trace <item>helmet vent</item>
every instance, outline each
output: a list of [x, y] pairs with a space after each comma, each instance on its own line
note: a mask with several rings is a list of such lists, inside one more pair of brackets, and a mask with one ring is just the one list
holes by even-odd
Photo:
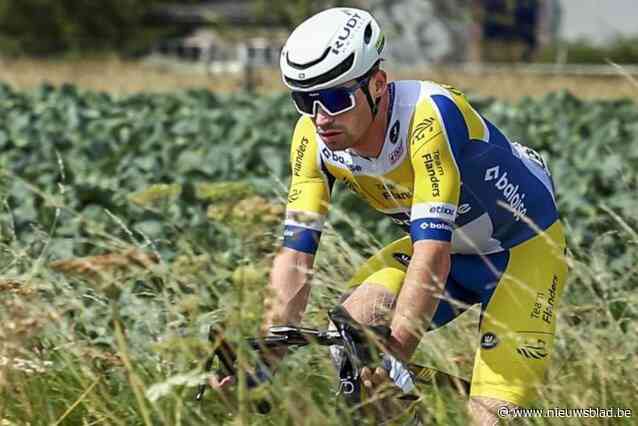
[[372, 31], [373, 33], [372, 27], [370, 23], [369, 22], [365, 29], [364, 34], [364, 42], [365, 44], [369, 44], [372, 36]]
[[353, 52], [342, 62], [330, 71], [316, 77], [306, 80], [298, 80], [287, 77], [284, 79], [292, 86], [297, 87], [302, 89], [325, 83], [335, 79], [348, 72], [353, 67], [355, 55]]
[[289, 66], [296, 69], [300, 70], [304, 70], [313, 66], [317, 64], [325, 59], [329, 53], [331, 48], [329, 46], [318, 59], [304, 64], [295, 63], [290, 60], [289, 56], [289, 52], [286, 53], [286, 60]]

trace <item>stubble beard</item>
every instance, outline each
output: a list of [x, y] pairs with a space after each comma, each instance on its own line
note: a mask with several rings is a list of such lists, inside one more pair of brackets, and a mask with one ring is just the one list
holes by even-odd
[[352, 141], [352, 138], [350, 134], [344, 131], [340, 136], [342, 136], [338, 140], [333, 143], [328, 142], [324, 141], [324, 144], [332, 151], [343, 151], [350, 147], [354, 145]]

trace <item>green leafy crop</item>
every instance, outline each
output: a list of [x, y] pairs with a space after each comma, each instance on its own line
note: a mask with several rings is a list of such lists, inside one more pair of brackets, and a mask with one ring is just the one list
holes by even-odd
[[[0, 303], [0, 424], [53, 424], [61, 419], [67, 424], [217, 424], [227, 419], [228, 407], [210, 400], [202, 412], [191, 401], [199, 361], [205, 352], [205, 326], [223, 320], [230, 340], [254, 333], [259, 324], [271, 256], [278, 247], [289, 171], [289, 142], [297, 115], [287, 96], [222, 95], [204, 91], [114, 96], [105, 93], [83, 92], [70, 85], [21, 92], [0, 84]], [[473, 99], [473, 105], [515, 141], [536, 149], [545, 156], [555, 181], [560, 214], [567, 227], [570, 256], [570, 283], [561, 312], [551, 390], [547, 389], [550, 406], [627, 406], [635, 400], [635, 388], [625, 382], [635, 375], [635, 336], [638, 244], [638, 106], [629, 100], [583, 101], [564, 91], [536, 99], [524, 99], [514, 105], [490, 99]], [[305, 323], [325, 325], [325, 309], [335, 303], [356, 263], [402, 233], [386, 218], [362, 206], [355, 194], [337, 187], [330, 219], [317, 259], [316, 285]], [[279, 420], [251, 418], [250, 424], [340, 424], [330, 389], [329, 362], [316, 350], [293, 356], [275, 383]], [[444, 344], [430, 342], [424, 359], [470, 374], [475, 327], [462, 324]], [[452, 424], [466, 424], [464, 404], [439, 392], [428, 399], [432, 419], [446, 419]], [[454, 353], [469, 361], [461, 367], [448, 363]]]

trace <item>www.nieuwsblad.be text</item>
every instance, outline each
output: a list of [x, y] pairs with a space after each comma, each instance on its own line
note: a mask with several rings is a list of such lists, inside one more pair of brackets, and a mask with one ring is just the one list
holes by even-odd
[[498, 408], [497, 414], [502, 418], [509, 417], [544, 417], [567, 418], [629, 418], [633, 416], [632, 409], [615, 407], [611, 408], [600, 408], [596, 407], [580, 408], [540, 408], [536, 409], [514, 408], [504, 406]]

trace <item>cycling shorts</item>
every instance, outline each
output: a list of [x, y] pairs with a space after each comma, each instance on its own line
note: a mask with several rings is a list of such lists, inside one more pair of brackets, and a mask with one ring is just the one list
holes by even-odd
[[[556, 314], [566, 279], [565, 240], [562, 225], [557, 221], [542, 233], [508, 250], [488, 255], [451, 254], [451, 269], [442, 298], [434, 315], [431, 328], [437, 328], [451, 321], [474, 304], [481, 304], [481, 317], [479, 325], [480, 341], [474, 364], [470, 396], [488, 397], [510, 402], [519, 406], [528, 406], [544, 383], [544, 374], [549, 364], [556, 327]], [[407, 236], [388, 245], [362, 265], [348, 284], [352, 287], [365, 283], [384, 286], [395, 295], [399, 294], [412, 252], [411, 238]]]

